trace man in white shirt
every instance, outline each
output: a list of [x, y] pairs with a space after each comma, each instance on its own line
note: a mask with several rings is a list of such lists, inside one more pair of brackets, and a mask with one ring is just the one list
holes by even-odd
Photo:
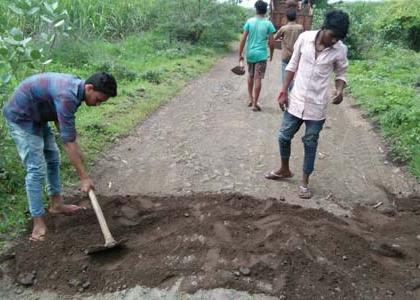
[[[286, 77], [280, 92], [278, 100], [280, 106], [284, 113], [283, 121], [279, 133], [279, 144], [281, 160], [281, 168], [264, 175], [268, 179], [278, 180], [294, 176], [289, 167], [289, 161], [291, 150], [291, 140], [304, 122], [305, 124], [305, 133], [302, 139], [305, 153], [303, 167], [302, 183], [299, 189], [299, 197], [304, 198], [310, 198], [312, 194], [308, 186], [309, 182], [309, 177], [313, 171], [319, 135], [325, 121], [327, 105], [330, 101], [334, 104], [340, 104], [343, 99], [343, 90], [347, 84], [345, 76], [348, 64], [347, 57], [347, 47], [340, 41], [347, 36], [349, 24], [349, 16], [343, 11], [335, 10], [327, 13], [321, 31], [308, 31], [301, 34], [295, 44], [292, 56], [286, 68]], [[331, 100], [331, 77], [335, 72], [335, 92]], [[289, 96], [288, 89], [294, 77], [294, 85]]]

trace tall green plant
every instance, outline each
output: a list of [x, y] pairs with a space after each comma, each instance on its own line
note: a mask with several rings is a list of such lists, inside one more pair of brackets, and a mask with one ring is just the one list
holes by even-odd
[[[18, 27], [8, 28], [0, 27], [0, 69], [2, 72], [0, 75], [0, 86], [4, 87], [10, 82], [13, 76], [18, 82], [26, 74], [28, 70], [36, 70], [51, 62], [49, 57], [51, 49], [58, 36], [65, 35], [70, 28], [66, 26], [68, 11], [59, 9], [58, 2], [51, 3], [43, 0], [17, 0], [8, 6], [10, 14], [18, 21], [14, 24], [22, 26]], [[35, 22], [36, 19], [40, 22], [42, 31], [38, 32], [33, 31], [29, 24]], [[34, 37], [38, 38], [38, 43], [34, 43]], [[38, 45], [40, 40], [41, 46]]]

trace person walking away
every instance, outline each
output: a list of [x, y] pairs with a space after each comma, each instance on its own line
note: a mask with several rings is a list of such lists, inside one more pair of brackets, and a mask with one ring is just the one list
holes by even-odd
[[273, 35], [276, 31], [272, 23], [266, 19], [267, 8], [268, 4], [261, 0], [255, 2], [256, 16], [247, 20], [246, 24], [244, 26], [244, 31], [240, 42], [239, 57], [240, 62], [244, 60], [243, 53], [246, 44], [246, 58], [248, 66], [248, 77], [247, 81], [248, 87], [249, 101], [248, 106], [252, 108], [253, 111], [260, 111], [261, 109], [258, 103], [262, 85], [262, 80], [264, 77], [267, 65], [268, 52], [267, 49], [267, 42], [270, 49], [269, 59], [272, 61], [274, 49], [274, 39]]
[[[297, 23], [296, 22], [297, 13], [295, 8], [291, 8], [287, 10], [286, 15], [288, 23], [280, 28], [273, 38], [276, 40], [281, 40], [282, 49], [281, 50], [281, 69], [282, 83], [284, 83], [286, 70], [285, 72], [286, 67], [289, 62], [293, 52], [293, 48], [296, 41], [298, 37], [304, 30], [303, 26]], [[293, 82], [289, 87], [289, 93], [293, 85]]]

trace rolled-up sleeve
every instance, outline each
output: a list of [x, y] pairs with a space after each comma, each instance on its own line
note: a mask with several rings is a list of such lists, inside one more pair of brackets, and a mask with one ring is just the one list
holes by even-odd
[[342, 49], [342, 53], [341, 54], [338, 58], [334, 64], [334, 71], [336, 79], [337, 80], [341, 80], [345, 82], [347, 84], [346, 74], [348, 66], [347, 51], [347, 47], [344, 46]]
[[300, 34], [294, 45], [293, 53], [291, 58], [286, 68], [286, 71], [296, 72], [298, 68], [300, 58], [301, 54], [301, 49], [303, 41], [303, 34]]
[[59, 125], [60, 136], [63, 142], [63, 143], [74, 142], [76, 139], [77, 134], [75, 124], [75, 114], [77, 110], [78, 106], [75, 102], [74, 97], [69, 95], [62, 95], [55, 101], [58, 105], [56, 106], [57, 112], [57, 117]]

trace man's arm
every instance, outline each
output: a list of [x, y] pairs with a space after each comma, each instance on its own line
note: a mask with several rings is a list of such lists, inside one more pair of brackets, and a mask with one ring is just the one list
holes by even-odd
[[77, 142], [75, 140], [74, 142], [70, 142], [64, 143], [64, 148], [72, 164], [75, 168], [79, 176], [81, 183], [81, 188], [82, 192], [89, 192], [90, 189], [93, 189], [93, 183], [86, 171], [83, 162], [83, 156], [79, 146]]
[[277, 32], [274, 37], [274, 40], [282, 39], [284, 35], [284, 26], [280, 28]]
[[274, 52], [274, 39], [273, 34], [269, 34], [268, 45], [269, 45], [270, 55], [270, 61], [272, 61]]
[[77, 134], [75, 124], [75, 114], [78, 107], [77, 102], [72, 94], [67, 94], [63, 93], [60, 97], [56, 99], [57, 113], [57, 123], [61, 139], [63, 142], [65, 150], [72, 164], [75, 168], [80, 178], [81, 191], [85, 192], [89, 192], [90, 189], [93, 189], [93, 183], [85, 170], [83, 163], [83, 158], [82, 153], [76, 141]]
[[332, 103], [335, 104], [339, 104], [343, 101], [343, 97], [344, 89], [346, 86], [346, 82], [340, 79], [337, 79], [335, 82], [336, 92], [335, 90], [335, 95], [333, 96]]
[[334, 65], [334, 71], [336, 76], [335, 85], [336, 89], [335, 94], [333, 97], [332, 102], [334, 104], [340, 104], [343, 100], [343, 93], [347, 83], [346, 82], [346, 73], [348, 65], [347, 54], [347, 50], [346, 48], [341, 58], [336, 61]]
[[239, 49], [239, 60], [243, 60], [244, 59], [243, 54], [243, 52], [247, 38], [248, 34], [248, 31], [244, 31], [241, 38]]
[[290, 84], [293, 80], [299, 64], [301, 53], [301, 46], [303, 42], [303, 40], [302, 35], [300, 35], [294, 45], [294, 48], [292, 56], [286, 68], [286, 76], [283, 84], [280, 90], [280, 93], [278, 97], [278, 102], [280, 106], [280, 107], [283, 111], [287, 108], [288, 104], [288, 89], [290, 85]]
[[294, 72], [287, 70], [286, 73], [285, 79], [278, 98], [278, 102], [280, 107], [283, 111], [285, 111], [288, 105], [288, 88], [290, 84], [293, 80], [294, 78], [295, 72]]

